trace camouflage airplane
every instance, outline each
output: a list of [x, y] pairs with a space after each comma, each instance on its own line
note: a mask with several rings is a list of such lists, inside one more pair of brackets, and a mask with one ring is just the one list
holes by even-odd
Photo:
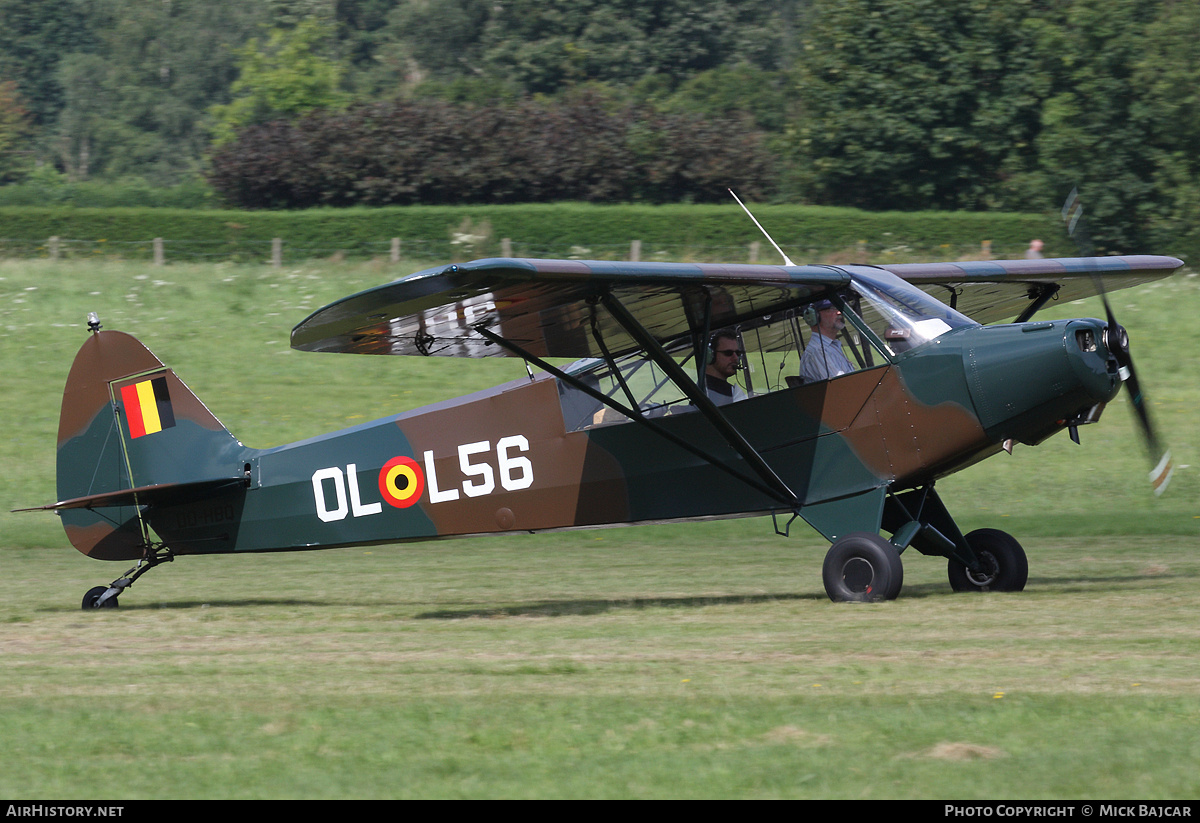
[[70, 542], [90, 558], [137, 562], [121, 578], [86, 592], [83, 608], [115, 607], [118, 596], [147, 570], [181, 555], [302, 550], [653, 522], [770, 515], [780, 535], [799, 517], [832, 543], [822, 567], [825, 588], [832, 601], [887, 600], [900, 593], [904, 550], [945, 558], [954, 590], [1021, 590], [1028, 574], [1025, 553], [1014, 537], [988, 528], [963, 535], [934, 489], [939, 479], [1005, 449], [1091, 424], [1127, 382], [1158, 466], [1151, 478], [1161, 489], [1170, 475], [1170, 461], [1154, 435], [1129, 354], [1128, 337], [1113, 319], [1032, 320], [1050, 299], [1071, 300], [1168, 276], [1183, 264], [1170, 256], [1128, 256], [876, 266], [727, 265], [493, 258], [431, 269], [342, 299], [313, 313], [292, 330], [291, 345], [303, 351], [415, 356], [520, 357], [540, 371], [495, 388], [292, 444], [259, 450], [240, 443], [174, 373], [135, 338], [89, 319], [91, 332], [74, 360], [63, 396], [57, 459], [57, 503], [40, 508], [58, 512]]

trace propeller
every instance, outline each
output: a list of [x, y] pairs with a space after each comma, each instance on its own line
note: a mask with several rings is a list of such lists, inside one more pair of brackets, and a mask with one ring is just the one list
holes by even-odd
[[[1163, 447], [1152, 422], [1146, 398], [1135, 370], [1130, 350], [1129, 337], [1126, 329], [1117, 322], [1101, 278], [1093, 272], [1094, 282], [1106, 313], [1107, 327], [1104, 334], [1105, 345], [1117, 361], [1120, 376], [1129, 392], [1151, 459], [1158, 461], [1148, 477], [1156, 495], [1161, 495], [1166, 489], [1174, 469], [1169, 449]], [[1078, 194], [1077, 188], [1073, 188], [1062, 209], [1062, 216], [1067, 225], [1068, 233], [1076, 243], [1082, 257], [1094, 256], [1093, 248], [1083, 216], [1083, 207]]]

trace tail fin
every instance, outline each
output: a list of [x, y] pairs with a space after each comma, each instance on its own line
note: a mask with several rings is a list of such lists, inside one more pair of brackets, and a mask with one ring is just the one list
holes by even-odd
[[148, 537], [140, 512], [156, 496], [178, 492], [181, 485], [214, 485], [242, 479], [244, 448], [170, 369], [133, 336], [115, 331], [95, 331], [77, 353], [64, 391], [58, 436], [57, 471], [58, 504], [51, 507], [59, 512], [68, 538], [78, 550], [94, 558], [114, 560], [142, 558]]

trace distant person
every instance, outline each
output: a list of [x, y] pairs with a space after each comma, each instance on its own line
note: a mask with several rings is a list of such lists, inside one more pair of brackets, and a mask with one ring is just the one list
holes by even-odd
[[801, 359], [800, 374], [806, 383], [824, 380], [852, 372], [854, 368], [844, 353], [838, 335], [845, 328], [845, 321], [839, 308], [826, 298], [812, 305], [813, 312], [808, 317], [813, 333]]
[[705, 373], [707, 394], [716, 406], [720, 406], [746, 399], [746, 394], [743, 388], [729, 381], [741, 366], [741, 359], [745, 352], [740, 347], [737, 335], [729, 331], [718, 331], [712, 335], [709, 342], [708, 363]]
[[1025, 259], [1039, 259], [1043, 258], [1042, 250], [1043, 248], [1043, 242], [1039, 239], [1033, 239], [1025, 253]]

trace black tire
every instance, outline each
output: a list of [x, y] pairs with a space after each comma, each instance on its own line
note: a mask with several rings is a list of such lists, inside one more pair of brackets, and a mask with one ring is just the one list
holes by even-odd
[[847, 535], [834, 542], [827, 553], [823, 567], [823, 580], [827, 594], [833, 602], [872, 602], [895, 599], [899, 595], [903, 582], [903, 568], [899, 554], [895, 546], [877, 534], [860, 532]]
[[116, 596], [110, 598], [98, 607], [96, 604], [99, 599], [109, 588], [108, 586], [99, 586], [91, 588], [84, 596], [82, 603], [82, 609], [86, 610], [90, 610], [98, 608], [117, 608], [118, 604]]
[[966, 539], [983, 568], [979, 573], [972, 572], [960, 562], [952, 558], [948, 562], [948, 578], [953, 589], [960, 592], [975, 591], [1022, 591], [1028, 580], [1028, 560], [1023, 548], [1011, 535], [997, 529], [980, 529], [965, 535]]

